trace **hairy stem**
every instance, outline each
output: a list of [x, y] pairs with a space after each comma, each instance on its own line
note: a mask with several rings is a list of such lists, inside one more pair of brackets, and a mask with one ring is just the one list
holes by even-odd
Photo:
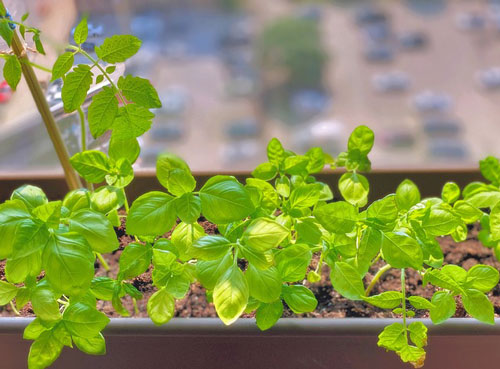
[[110, 271], [110, 268], [108, 264], [104, 258], [103, 257], [101, 253], [95, 252], [96, 256], [106, 271]]
[[379, 269], [371, 281], [366, 290], [365, 293], [366, 296], [370, 296], [369, 295], [373, 288], [384, 273], [393, 267], [389, 264], [386, 264], [386, 265]]
[[[14, 53], [21, 61], [22, 72], [41, 116], [65, 174], [65, 179], [70, 190], [78, 189], [83, 185], [70, 164], [68, 152], [58, 127], [51, 113], [44, 94], [32, 67], [27, 61], [29, 62], [25, 47], [16, 30], [13, 32], [12, 47]], [[0, 4], [4, 3], [0, 0]]]

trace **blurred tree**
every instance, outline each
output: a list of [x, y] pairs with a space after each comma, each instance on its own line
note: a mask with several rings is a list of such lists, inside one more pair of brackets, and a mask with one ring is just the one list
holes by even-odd
[[279, 85], [292, 89], [309, 88], [320, 88], [324, 68], [327, 56], [323, 49], [317, 24], [309, 20], [289, 17], [277, 20], [269, 25], [264, 29], [257, 42], [257, 56], [261, 71], [265, 88], [277, 87]]

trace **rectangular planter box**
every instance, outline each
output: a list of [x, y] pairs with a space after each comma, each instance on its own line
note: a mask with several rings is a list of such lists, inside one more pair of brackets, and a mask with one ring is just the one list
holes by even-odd
[[[58, 369], [149, 369], [227, 369], [320, 369], [411, 368], [410, 364], [403, 364], [396, 355], [377, 346], [377, 337], [384, 327], [396, 321], [391, 319], [348, 318], [342, 319], [282, 319], [270, 331], [260, 332], [253, 319], [242, 319], [227, 328], [218, 318], [175, 318], [166, 325], [158, 327], [145, 318], [113, 319], [104, 333], [107, 343], [107, 354], [103, 356], [88, 356], [75, 349], [64, 348], [62, 355], [51, 368]], [[436, 327], [427, 319], [420, 320], [429, 327], [429, 343], [425, 369], [452, 369], [491, 368], [498, 367], [500, 360], [500, 318], [494, 326], [485, 325], [472, 319], [456, 318]], [[0, 353], [2, 369], [25, 369], [30, 342], [22, 340], [22, 331], [31, 318], [0, 318]]]

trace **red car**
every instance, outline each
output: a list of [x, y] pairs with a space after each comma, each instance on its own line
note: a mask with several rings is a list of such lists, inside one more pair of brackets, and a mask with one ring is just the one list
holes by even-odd
[[7, 103], [10, 99], [12, 95], [12, 91], [11, 89], [5, 80], [0, 83], [0, 103]]

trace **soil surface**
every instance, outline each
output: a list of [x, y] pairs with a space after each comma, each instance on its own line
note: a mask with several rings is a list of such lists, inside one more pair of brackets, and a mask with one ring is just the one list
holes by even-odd
[[[323, 266], [321, 281], [313, 284], [305, 282], [315, 295], [318, 301], [318, 306], [314, 312], [305, 314], [295, 314], [285, 305], [283, 317], [328, 317], [332, 318], [355, 317], [369, 317], [373, 318], [384, 317], [397, 317], [390, 310], [376, 308], [362, 301], [352, 301], [342, 297], [332, 288], [329, 279], [329, 267]], [[500, 271], [500, 264], [496, 259], [492, 250], [483, 246], [477, 239], [478, 226], [472, 226], [466, 241], [459, 243], [454, 242], [451, 237], [443, 237], [438, 240], [443, 250], [445, 257], [445, 264], [452, 264], [459, 265], [467, 269], [478, 263], [494, 266]], [[217, 317], [216, 312], [213, 304], [208, 301], [203, 287], [197, 283], [193, 283], [185, 298], [176, 301], [176, 317]], [[139, 314], [135, 314], [132, 300], [129, 296], [122, 299], [124, 305], [131, 313], [131, 317], [147, 317], [146, 305], [149, 298], [156, 290], [152, 284], [151, 270], [132, 280], [133, 285], [144, 294], [143, 299], [137, 301]], [[118, 263], [121, 252], [133, 240], [131, 236], [127, 235], [123, 226], [116, 229], [120, 244], [119, 249], [112, 253], [104, 256], [112, 270], [107, 271], [96, 261], [96, 276], [103, 276], [116, 277], [118, 270]], [[406, 276], [408, 294], [431, 298], [434, 291], [433, 287], [423, 287], [421, 277], [414, 270], [408, 270]], [[391, 290], [400, 291], [400, 270], [394, 269], [386, 272], [372, 290], [372, 295]], [[495, 315], [500, 317], [500, 285], [497, 285], [488, 295], [494, 305]], [[119, 317], [112, 307], [111, 302], [103, 301], [98, 301], [97, 308], [105, 313], [110, 317]], [[199, 224], [204, 228], [207, 234], [218, 234], [217, 226], [204, 220], [200, 220]], [[458, 297], [455, 317], [463, 317], [467, 315]], [[0, 307], [0, 316], [15, 316], [10, 306]], [[34, 316], [33, 312], [29, 303], [19, 312], [23, 316]], [[370, 270], [371, 275], [366, 278], [367, 284], [378, 269], [385, 262], [381, 261]], [[426, 317], [427, 313], [421, 310], [415, 310], [416, 317]], [[5, 261], [0, 263], [0, 278], [4, 279], [4, 269]], [[243, 317], [253, 317], [253, 314], [244, 314]], [[312, 267], [318, 261], [315, 257]], [[170, 236], [170, 232], [164, 236]]]

